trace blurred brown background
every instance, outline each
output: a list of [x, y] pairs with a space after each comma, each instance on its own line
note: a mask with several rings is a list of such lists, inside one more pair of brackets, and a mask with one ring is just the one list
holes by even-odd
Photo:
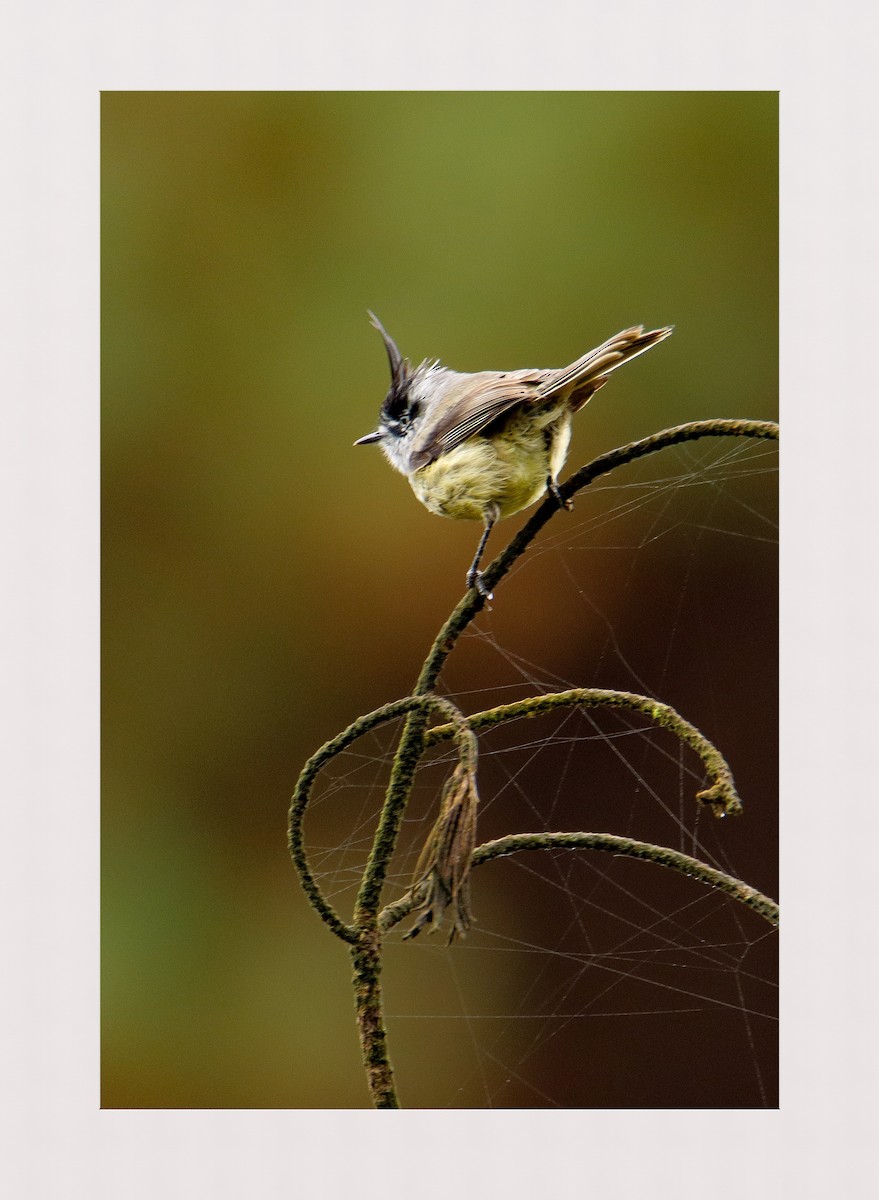
[[[365, 314], [373, 308], [410, 358], [437, 357], [460, 370], [562, 365], [630, 323], [675, 324], [674, 338], [618, 374], [579, 419], [569, 469], [618, 444], [689, 419], [777, 416], [777, 96], [773, 93], [105, 93], [102, 106], [103, 420], [103, 1105], [107, 1107], [353, 1107], [368, 1104], [355, 1033], [346, 952], [308, 908], [286, 854], [286, 805], [304, 759], [357, 715], [409, 692], [434, 634], [458, 599], [479, 528], [430, 516], [375, 451], [350, 444], [372, 428], [387, 385], [385, 353]], [[581, 522], [595, 511], [587, 493], [547, 531], [559, 541], [503, 585], [484, 623], [492, 641], [471, 640], [443, 683], [469, 710], [506, 697], [478, 693], [516, 678], [496, 645], [572, 682], [627, 688], [644, 678], [716, 741], [734, 766], [747, 816], [700, 833], [751, 883], [775, 895], [775, 549], [761, 516], [772, 517], [775, 481], [754, 470], [707, 520], [695, 489], [680, 487], [661, 513], [663, 538], [651, 540], [656, 505], [633, 527], [602, 526], [594, 545]], [[711, 1013], [613, 1024], [530, 1071], [551, 1103], [685, 1106], [775, 1103], [774, 1034], [765, 1020], [745, 1030], [744, 999], [730, 1001], [737, 1038]], [[457, 1042], [409, 1017], [390, 1031], [404, 1104], [479, 1104], [479, 1095], [457, 1090]], [[388, 1006], [403, 1014], [436, 1011], [444, 949], [394, 945], [388, 957]], [[645, 810], [620, 799], [628, 780], [607, 778], [618, 802], [579, 818], [560, 810], [557, 828], [586, 827], [669, 840]], [[481, 967], [468, 1006], [511, 1012], [526, 981]], [[477, 917], [497, 928], [506, 867], [474, 897]], [[484, 837], [531, 824], [489, 806]], [[540, 1105], [540, 1093], [511, 1085], [497, 1103]], [[700, 449], [666, 464], [672, 474], [711, 461]], [[646, 867], [627, 863], [626, 887], [643, 889]], [[528, 515], [494, 532], [489, 558]], [[762, 945], [759, 921], [743, 933], [752, 952]], [[711, 535], [739, 516], [741, 536]], [[469, 961], [459, 954], [456, 981], [467, 984]], [[591, 1079], [571, 1067], [584, 1055]], [[657, 460], [633, 481], [656, 477]], [[678, 792], [679, 768], [663, 783]]]

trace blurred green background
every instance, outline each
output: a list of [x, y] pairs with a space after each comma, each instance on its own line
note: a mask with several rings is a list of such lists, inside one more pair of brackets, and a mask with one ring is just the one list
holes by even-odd
[[[675, 324], [674, 338], [617, 376], [579, 419], [569, 465], [670, 424], [713, 416], [774, 417], [777, 388], [777, 95], [763, 93], [138, 93], [105, 93], [102, 100], [103, 450], [103, 1101], [105, 1107], [325, 1107], [367, 1105], [353, 1020], [347, 954], [306, 905], [286, 854], [285, 829], [288, 799], [304, 759], [360, 713], [408, 692], [438, 626], [459, 598], [479, 529], [428, 515], [374, 449], [352, 449], [354, 439], [372, 429], [387, 386], [386, 355], [365, 314], [373, 308], [409, 358], [437, 357], [459, 370], [563, 365], [624, 326]], [[753, 663], [730, 645], [727, 674], [760, 669], [766, 779], [772, 780], [774, 643], [765, 639]], [[744, 547], [733, 571], [771, 639], [775, 600], [773, 558], [755, 569]], [[496, 599], [506, 646], [536, 623], [540, 590]], [[728, 696], [736, 716], [722, 748], [749, 758], [748, 698]], [[640, 620], [630, 589], [619, 609], [611, 586], [598, 592], [615, 629]], [[631, 683], [583, 657], [563, 673], [608, 687]], [[757, 887], [773, 885], [774, 844], [767, 834], [755, 869]], [[538, 644], [534, 655], [564, 653], [568, 615], [556, 608], [557, 642]], [[719, 638], [737, 600], [725, 584], [717, 588]], [[493, 554], [521, 522], [516, 518], [492, 538]], [[691, 1095], [689, 1103], [735, 1103], [735, 1098]], [[461, 693], [481, 685], [462, 675]]]

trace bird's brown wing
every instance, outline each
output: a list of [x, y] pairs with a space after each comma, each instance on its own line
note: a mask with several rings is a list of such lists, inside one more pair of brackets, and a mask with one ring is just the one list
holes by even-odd
[[667, 337], [673, 330], [668, 327], [645, 332], [642, 325], [622, 331], [568, 366], [554, 370], [528, 370], [464, 374], [443, 370], [443, 379], [434, 383], [442, 388], [440, 402], [434, 404], [435, 418], [426, 423], [410, 456], [411, 468], [419, 469], [485, 429], [493, 421], [518, 405], [546, 405], [556, 402], [560, 396], [568, 398], [572, 411], [578, 410], [605, 382], [609, 373]]
[[511, 372], [483, 372], [470, 375], [449, 373], [449, 384], [440, 404], [435, 406], [440, 410], [436, 419], [426, 426], [413, 449], [410, 461], [415, 469], [423, 467], [485, 429], [490, 423], [518, 405], [529, 404], [542, 399], [540, 386], [551, 373], [537, 369]]

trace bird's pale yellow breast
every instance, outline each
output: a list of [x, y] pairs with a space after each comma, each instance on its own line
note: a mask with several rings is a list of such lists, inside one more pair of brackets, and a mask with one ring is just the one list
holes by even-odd
[[565, 409], [553, 412], [526, 410], [516, 412], [500, 430], [492, 431], [490, 435], [473, 437], [414, 473], [409, 479], [416, 496], [431, 512], [457, 519], [483, 520], [487, 506], [497, 505], [501, 517], [510, 516], [537, 501], [545, 491], [548, 475], [556, 476], [564, 462], [570, 437], [570, 413]]

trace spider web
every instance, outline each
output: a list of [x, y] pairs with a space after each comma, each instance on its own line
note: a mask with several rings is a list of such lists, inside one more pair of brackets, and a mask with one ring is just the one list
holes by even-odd
[[[747, 439], [704, 439], [627, 466], [577, 496], [574, 514], [559, 513], [514, 568], [450, 656], [436, 689], [468, 713], [530, 695], [588, 686], [637, 691], [671, 704], [717, 745], [733, 769], [745, 815], [720, 822], [694, 800], [705, 781], [701, 761], [672, 735], [634, 712], [569, 708], [493, 728], [479, 734], [479, 843], [513, 832], [584, 830], [617, 833], [682, 851], [777, 896], [776, 602], [777, 598], [776, 446]], [[443, 932], [402, 941], [411, 920], [389, 932], [385, 944], [383, 983], [389, 1044], [404, 1107], [771, 1107], [777, 1105], [777, 936], [767, 921], [722, 893], [653, 864], [594, 851], [530, 851], [486, 864], [473, 873], [474, 926], [465, 940], [447, 946]], [[386, 786], [399, 728], [385, 727], [363, 739], [323, 771], [305, 828], [311, 860], [321, 888], [343, 915], [350, 913]], [[429, 753], [419, 766], [384, 898], [389, 902], [405, 892], [455, 757], [448, 743]]]

